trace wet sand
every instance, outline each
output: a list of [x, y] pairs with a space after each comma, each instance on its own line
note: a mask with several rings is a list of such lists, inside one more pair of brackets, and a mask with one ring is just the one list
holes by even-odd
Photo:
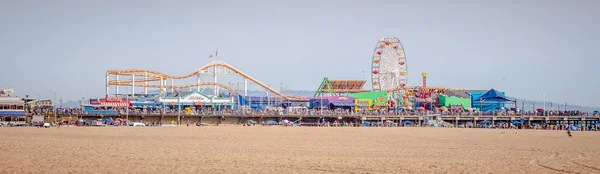
[[232, 125], [216, 127], [115, 127], [93, 128], [89, 127], [73, 128], [0, 128], [0, 168], [3, 173], [218, 173], [513, 173], [600, 173], [600, 132], [574, 132], [574, 137], [570, 138], [562, 131], [460, 129], [438, 128], [333, 128], [311, 127], [245, 127]]

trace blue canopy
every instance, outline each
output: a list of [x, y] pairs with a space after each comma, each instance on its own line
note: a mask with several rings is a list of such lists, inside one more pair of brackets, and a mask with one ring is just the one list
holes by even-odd
[[511, 123], [517, 125], [522, 124], [522, 122], [515, 120]]
[[370, 126], [370, 122], [366, 121], [364, 121], [363, 124], [363, 126], [367, 127]]
[[330, 102], [331, 105], [338, 107], [349, 107], [356, 106], [355, 103], [345, 102]]
[[484, 120], [479, 123], [485, 123], [483, 124], [487, 123], [491, 123], [491, 120]]
[[104, 117], [102, 120], [105, 122], [109, 123], [113, 122], [112, 118], [108, 117]]
[[506, 102], [511, 101], [513, 100], [509, 99], [503, 95], [498, 91], [494, 89], [492, 89], [490, 90], [481, 96], [477, 100], [491, 101], [500, 102]]
[[25, 111], [23, 110], [1, 110], [0, 112], [0, 116], [26, 116]]
[[131, 102], [132, 107], [157, 107], [158, 105], [157, 103], [147, 102]]
[[409, 120], [404, 120], [403, 123], [406, 124], [410, 124], [414, 122], [410, 120]]

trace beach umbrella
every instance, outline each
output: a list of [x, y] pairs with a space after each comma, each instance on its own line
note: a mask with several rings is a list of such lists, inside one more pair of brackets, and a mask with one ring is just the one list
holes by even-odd
[[108, 123], [113, 122], [112, 118], [108, 117], [104, 117], [102, 120]]
[[439, 109], [443, 112], [447, 110], [445, 106], [443, 106]]
[[481, 123], [486, 124], [487, 123], [491, 123], [491, 121], [487, 119], [480, 122]]
[[473, 123], [471, 122], [467, 122], [466, 125], [469, 126], [473, 126]]
[[517, 125], [522, 124], [522, 122], [521, 122], [516, 120], [511, 123]]
[[370, 122], [366, 121], [364, 121], [363, 124], [364, 127], [369, 127], [370, 126]]

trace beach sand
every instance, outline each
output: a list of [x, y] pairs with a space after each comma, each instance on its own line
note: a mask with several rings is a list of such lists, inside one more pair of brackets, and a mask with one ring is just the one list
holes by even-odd
[[585, 173], [600, 173], [600, 132], [573, 132], [574, 136], [569, 139], [564, 131], [506, 130], [432, 128], [349, 128], [297, 127], [246, 127], [229, 125], [216, 127], [112, 127], [94, 128], [88, 127], [66, 128], [0, 128], [0, 173], [562, 173], [566, 172]]

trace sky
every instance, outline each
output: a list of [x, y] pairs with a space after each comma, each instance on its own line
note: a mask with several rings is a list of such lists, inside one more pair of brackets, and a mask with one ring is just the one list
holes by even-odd
[[264, 83], [279, 89], [281, 82], [293, 90], [316, 90], [323, 78], [336, 79], [366, 79], [370, 76], [373, 51], [376, 43], [381, 37], [396, 36], [402, 43], [407, 55], [408, 85], [421, 85], [421, 72], [428, 72], [428, 86], [480, 89], [498, 89], [510, 96], [532, 100], [543, 100], [543, 93], [548, 101], [589, 106], [600, 106], [596, 100], [600, 95], [598, 79], [600, 60], [596, 51], [600, 37], [600, 1], [591, 0], [565, 1], [561, 0], [469, 1], [412, 1], [392, 0], [388, 1], [324, 0], [280, 1], [273, 0], [239, 1], [194, 1], [60, 0], [42, 1], [20, 0], [2, 0], [0, 4], [0, 87], [13, 87], [17, 95], [48, 98], [54, 97], [51, 89], [56, 89], [57, 98], [76, 101], [82, 97], [104, 97], [106, 69], [150, 69], [174, 75], [187, 74], [213, 61], [207, 57], [219, 49], [218, 59], [232, 65]]

